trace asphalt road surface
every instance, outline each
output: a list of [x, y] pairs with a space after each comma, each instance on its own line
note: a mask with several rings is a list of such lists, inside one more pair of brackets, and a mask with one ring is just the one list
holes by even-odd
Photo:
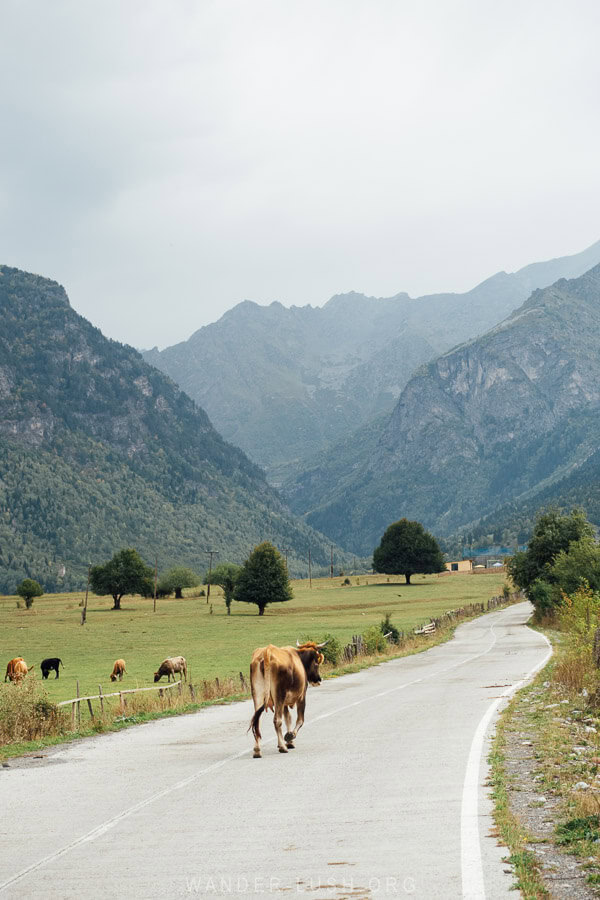
[[149, 898], [257, 896], [323, 898], [514, 898], [503, 849], [492, 836], [491, 805], [485, 785], [489, 729], [507, 694], [542, 665], [550, 653], [546, 638], [525, 626], [532, 607], [524, 603], [459, 626], [453, 640], [431, 650], [309, 688], [305, 723], [292, 752], [277, 753], [271, 714], [262, 716], [263, 759], [252, 759], [252, 735], [245, 733], [252, 713], [250, 702], [218, 707], [71, 744], [40, 759], [27, 758], [0, 769], [0, 895], [15, 898]]

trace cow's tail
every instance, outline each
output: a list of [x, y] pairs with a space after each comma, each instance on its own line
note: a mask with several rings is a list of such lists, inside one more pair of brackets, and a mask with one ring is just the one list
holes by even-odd
[[271, 696], [271, 691], [270, 652], [268, 646], [264, 652], [262, 661], [263, 675], [263, 703], [255, 712], [251, 720], [250, 727], [256, 740], [261, 739], [259, 723], [260, 718], [265, 709], [269, 709], [272, 705]]
[[259, 722], [261, 715], [265, 709], [265, 705], [263, 704], [256, 710], [252, 718], [250, 723], [249, 730], [251, 729], [255, 740], [260, 740], [262, 736], [260, 731]]
[[272, 705], [271, 696], [271, 670], [270, 666], [271, 662], [270, 657], [270, 648], [266, 646], [263, 659], [264, 661], [264, 693], [263, 708], [269, 709]]
[[62, 659], [59, 658], [59, 665], [62, 665], [63, 669], [64, 667], [64, 662], [63, 664]]

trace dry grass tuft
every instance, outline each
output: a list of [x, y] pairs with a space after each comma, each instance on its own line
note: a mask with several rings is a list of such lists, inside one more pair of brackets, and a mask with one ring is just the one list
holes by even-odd
[[0, 744], [34, 740], [51, 735], [64, 734], [68, 729], [68, 716], [53, 703], [49, 699], [46, 693], [32, 676], [17, 684], [0, 684]]

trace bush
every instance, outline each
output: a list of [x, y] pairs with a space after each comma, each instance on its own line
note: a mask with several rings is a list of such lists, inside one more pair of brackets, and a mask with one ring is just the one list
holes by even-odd
[[68, 730], [68, 715], [49, 699], [45, 691], [37, 685], [34, 679], [26, 679], [20, 684], [0, 684], [0, 743], [5, 744], [37, 739], [49, 735], [61, 734]]
[[344, 585], [351, 585], [351, 582], [349, 578], [347, 576], [342, 583]]
[[398, 628], [391, 623], [391, 615], [388, 611], [385, 616], [384, 620], [381, 621], [380, 626], [381, 631], [384, 636], [389, 634], [388, 640], [395, 644], [398, 644], [400, 639], [400, 632]]
[[385, 652], [387, 648], [387, 642], [383, 635], [380, 627], [373, 625], [363, 633], [365, 645], [365, 650], [368, 655], [374, 655]]

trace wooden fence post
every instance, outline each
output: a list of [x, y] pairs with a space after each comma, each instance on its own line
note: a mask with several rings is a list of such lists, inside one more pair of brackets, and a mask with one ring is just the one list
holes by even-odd
[[[80, 702], [78, 701], [76, 705], [77, 707], [77, 726], [79, 730], [81, 723], [81, 715]], [[77, 679], [76, 686], [76, 695], [79, 699], [80, 694], [79, 683]]]
[[99, 685], [99, 695], [101, 710], [101, 715], [105, 714], [104, 713], [104, 709], [102, 691], [102, 687], [103, 686]]
[[94, 715], [91, 701], [88, 697], [87, 702], [91, 719], [94, 720]]

